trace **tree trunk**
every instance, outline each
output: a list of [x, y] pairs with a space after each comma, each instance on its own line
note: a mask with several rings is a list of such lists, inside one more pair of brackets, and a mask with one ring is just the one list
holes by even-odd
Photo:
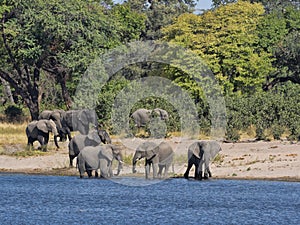
[[72, 104], [72, 100], [69, 94], [68, 90], [66, 86], [66, 72], [61, 72], [57, 75], [58, 81], [60, 84], [62, 92], [62, 95], [65, 103], [68, 110], [71, 109]]
[[15, 103], [13, 97], [11, 89], [9, 84], [5, 79], [1, 78], [1, 82], [2, 82], [4, 88], [3, 90], [6, 101], [8, 100], [9, 102], [13, 104]]

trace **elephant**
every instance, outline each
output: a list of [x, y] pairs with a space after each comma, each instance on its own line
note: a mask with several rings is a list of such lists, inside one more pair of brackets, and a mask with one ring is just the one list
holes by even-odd
[[75, 131], [79, 131], [82, 134], [86, 135], [89, 133], [90, 127], [90, 122], [93, 126], [93, 128], [98, 128], [98, 124], [97, 117], [95, 110], [86, 109], [82, 109], [80, 110], [70, 110], [66, 111], [64, 119], [67, 132]]
[[168, 120], [168, 115], [167, 111], [164, 110], [159, 108], [155, 108], [154, 110], [150, 110], [142, 108], [141, 108], [139, 109], [138, 109], [134, 112], [133, 112], [131, 116], [133, 119], [135, 123], [135, 127], [136, 126], [139, 128], [145, 126], [150, 121], [151, 117], [160, 116], [158, 117], [162, 120]]
[[159, 108], [155, 108], [153, 111], [158, 115], [161, 120], [168, 120], [169, 119], [169, 115], [168, 115], [167, 111]]
[[73, 167], [73, 159], [78, 156], [79, 153], [84, 147], [89, 146], [96, 146], [100, 144], [101, 142], [105, 144], [111, 144], [111, 140], [108, 134], [105, 130], [93, 130], [87, 135], [79, 134], [75, 135], [69, 143], [68, 147], [69, 151], [70, 168], [71, 167]]
[[61, 141], [64, 140], [66, 140], [66, 136], [67, 136], [69, 141], [71, 140], [70, 128], [69, 130], [66, 124], [65, 117], [66, 112], [65, 111], [60, 109], [57, 109], [52, 111], [50, 110], [45, 110], [41, 112], [38, 118], [38, 120], [45, 119], [51, 119], [55, 122], [59, 135]]
[[[193, 165], [195, 165], [195, 171], [194, 178], [197, 180], [208, 179], [208, 177], [212, 177], [212, 176], [209, 165], [210, 162], [221, 150], [220, 144], [216, 141], [197, 141], [195, 142], [189, 146], [188, 151], [188, 166], [185, 173], [184, 174], [184, 178], [188, 179], [189, 173], [190, 170]], [[204, 175], [203, 172], [203, 163], [204, 165]]]
[[84, 173], [87, 172], [89, 179], [92, 175], [92, 171], [95, 170], [95, 177], [99, 176], [97, 170], [100, 169], [101, 177], [106, 178], [113, 176], [112, 170], [111, 165], [112, 167], [112, 160], [115, 159], [119, 162], [117, 174], [118, 176], [122, 168], [122, 159], [121, 148], [118, 146], [110, 144], [106, 145], [88, 146], [83, 148], [79, 153], [77, 162], [78, 168], [80, 174], [80, 178], [84, 178]]
[[[165, 169], [164, 172], [164, 177], [167, 177], [168, 173], [168, 170], [173, 161], [174, 153], [174, 152], [171, 146], [166, 142], [161, 142], [159, 145], [153, 142], [147, 141], [149, 142], [145, 142], [138, 146], [136, 150], [132, 161], [133, 167], [132, 169], [133, 173], [136, 173], [136, 165], [137, 161], [143, 158], [145, 158], [145, 178], [148, 179], [149, 177], [150, 169], [151, 164], [153, 168], [153, 178], [161, 177], [162, 173], [162, 170]], [[157, 171], [157, 168], [159, 168], [159, 171]]]
[[28, 145], [31, 149], [33, 147], [33, 143], [36, 141], [40, 142], [41, 147], [40, 147], [43, 151], [47, 151], [47, 146], [49, 139], [49, 132], [52, 132], [54, 136], [54, 142], [57, 148], [59, 148], [57, 140], [58, 135], [58, 131], [57, 130], [56, 125], [53, 120], [47, 120], [43, 119], [36, 121], [36, 120], [29, 123], [26, 128], [26, 133], [28, 140]]

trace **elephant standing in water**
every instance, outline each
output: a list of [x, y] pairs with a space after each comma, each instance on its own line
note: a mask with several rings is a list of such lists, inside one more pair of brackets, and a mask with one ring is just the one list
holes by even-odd
[[97, 170], [100, 169], [101, 177], [106, 178], [113, 176], [112, 170], [111, 165], [112, 167], [112, 160], [115, 159], [119, 161], [118, 171], [116, 175], [119, 175], [120, 171], [122, 168], [122, 159], [121, 148], [118, 146], [110, 144], [105, 145], [89, 146], [88, 146], [82, 149], [79, 154], [77, 162], [80, 175], [80, 178], [83, 178], [85, 172], [87, 172], [89, 178], [90, 177], [92, 176], [92, 171], [95, 170], [95, 177], [98, 177], [98, 173]]
[[[189, 172], [192, 166], [195, 165], [195, 171], [194, 178], [198, 180], [202, 180], [204, 174], [204, 179], [208, 179], [207, 178], [212, 176], [211, 173], [209, 166], [210, 160], [212, 160], [221, 150], [220, 144], [216, 141], [197, 141], [189, 146], [188, 151], [188, 166], [186, 172], [185, 171], [184, 176], [187, 180], [189, 176]], [[203, 163], [204, 165], [204, 171], [203, 168]]]
[[[168, 173], [168, 170], [173, 161], [174, 153], [172, 148], [169, 144], [165, 142], [161, 142], [159, 145], [153, 142], [147, 142], [143, 143], [137, 148], [133, 158], [133, 173], [136, 173], [136, 165], [137, 161], [143, 158], [145, 158], [145, 178], [149, 179], [150, 169], [151, 164], [153, 168], [153, 178], [161, 177], [162, 173], [162, 170], [165, 169], [164, 172], [164, 177], [167, 177]], [[156, 170], [159, 169], [159, 171]]]
[[26, 133], [28, 140], [28, 145], [31, 149], [32, 147], [34, 142], [37, 141], [40, 143], [41, 147], [40, 147], [43, 151], [47, 151], [47, 145], [49, 141], [49, 132], [52, 132], [54, 136], [54, 141], [57, 148], [59, 148], [57, 140], [58, 135], [58, 131], [57, 130], [56, 125], [53, 120], [39, 120], [37, 121], [33, 121], [28, 124], [26, 128]]
[[93, 130], [87, 135], [79, 134], [75, 135], [69, 143], [68, 147], [69, 151], [70, 167], [74, 166], [73, 165], [73, 159], [78, 156], [78, 155], [83, 148], [87, 146], [96, 146], [100, 144], [101, 142], [105, 144], [111, 144], [111, 140], [108, 134], [105, 130]]

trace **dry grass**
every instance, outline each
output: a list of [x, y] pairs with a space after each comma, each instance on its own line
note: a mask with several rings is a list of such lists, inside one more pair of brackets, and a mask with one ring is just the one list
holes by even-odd
[[1, 123], [0, 126], [0, 146], [8, 145], [25, 144], [27, 143], [27, 139], [25, 131], [27, 124], [28, 123], [19, 124], [5, 123]]

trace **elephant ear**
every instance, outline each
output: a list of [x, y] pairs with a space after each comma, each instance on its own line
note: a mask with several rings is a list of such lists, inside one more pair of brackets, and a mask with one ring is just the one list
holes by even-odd
[[33, 132], [33, 131], [37, 126], [38, 121], [36, 120], [35, 120], [31, 122], [27, 125], [27, 129], [30, 134]]
[[146, 145], [145, 150], [146, 158], [149, 159], [150, 159], [154, 157], [158, 154], [159, 150], [159, 146], [155, 143], [151, 142], [145, 143]]
[[50, 120], [46, 120], [42, 119], [44, 120], [40, 120], [37, 122], [37, 126], [38, 130], [43, 131], [41, 132], [47, 133], [52, 130], [50, 129], [52, 128], [48, 127], [48, 121]]
[[161, 117], [161, 110], [158, 108], [156, 108], [152, 111], [154, 112], [159, 116]]
[[58, 131], [57, 130], [56, 125], [53, 120], [49, 119], [51, 120], [42, 120], [38, 121], [37, 126], [37, 128], [45, 133], [52, 132], [54, 136], [57, 136], [58, 135]]
[[[193, 152], [193, 156], [194, 154], [197, 158], [201, 159], [203, 152], [203, 148], [204, 142], [200, 141], [201, 142], [197, 142], [195, 143], [190, 146], [191, 150]], [[201, 153], [202, 151], [202, 155]]]
[[100, 153], [101, 155], [102, 156], [106, 158], [110, 161], [112, 161], [114, 157], [113, 154], [113, 150], [111, 146], [109, 145], [106, 145], [102, 146], [102, 149]]

